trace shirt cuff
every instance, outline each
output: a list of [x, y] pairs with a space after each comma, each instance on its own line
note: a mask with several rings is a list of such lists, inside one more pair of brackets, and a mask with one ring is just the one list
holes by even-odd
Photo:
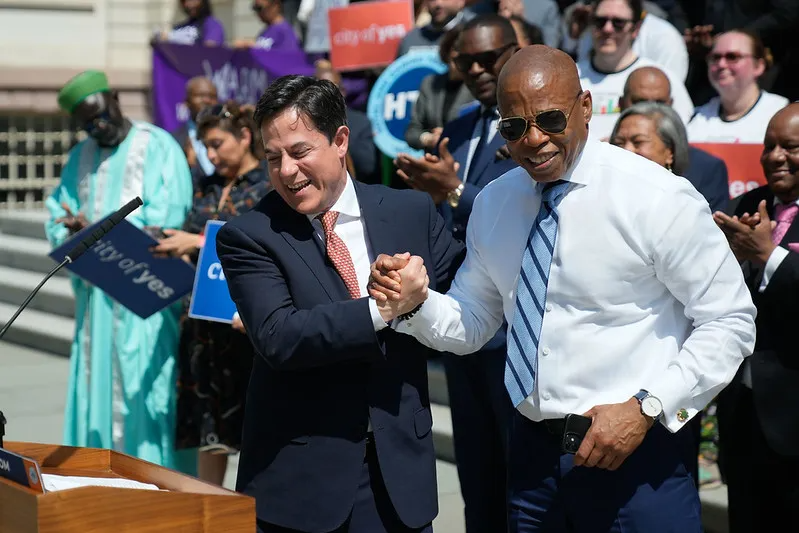
[[368, 303], [370, 313], [374, 327], [374, 331], [379, 331], [389, 326], [389, 324], [385, 322], [378, 309], [377, 304], [375, 300], [370, 297]]
[[783, 247], [777, 246], [773, 251], [769, 257], [764, 268], [761, 283], [758, 289], [759, 292], [764, 292], [771, 278], [787, 256], [789, 251]]
[[442, 295], [432, 290], [428, 292], [428, 297], [414, 316], [405, 320], [395, 320], [394, 329], [398, 332], [412, 335], [414, 331], [423, 330], [432, 334], [432, 326], [435, 322], [436, 318], [440, 316], [441, 302]]
[[676, 432], [686, 425], [689, 420], [700, 411], [695, 408], [691, 392], [687, 387], [678, 368], [672, 368], [663, 375], [661, 379], [651, 385], [647, 384], [642, 387], [662, 402], [663, 414], [660, 423], [672, 432]]

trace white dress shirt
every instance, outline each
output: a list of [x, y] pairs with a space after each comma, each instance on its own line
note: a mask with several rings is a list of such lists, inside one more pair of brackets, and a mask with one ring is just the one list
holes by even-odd
[[[352, 259], [362, 297], [369, 297], [367, 287], [374, 255], [370, 247], [358, 200], [352, 179], [348, 173], [346, 186], [338, 199], [329, 210], [339, 212], [334, 230], [347, 247]], [[380, 314], [375, 300], [369, 298], [369, 308], [376, 332], [388, 326]], [[325, 246], [325, 238], [324, 231], [321, 221], [316, 218], [318, 214], [306, 215], [314, 228], [317, 236]]]
[[[584, 412], [596, 405], [626, 401], [643, 388], [661, 400], [664, 408], [663, 425], [675, 432], [731, 381], [744, 358], [753, 352], [755, 308], [739, 267], [721, 230], [714, 223], [707, 203], [689, 182], [640, 156], [608, 144], [589, 140], [566, 180], [572, 183], [558, 206], [559, 223], [538, 350], [538, 372], [534, 391], [516, 408], [534, 422]], [[476, 197], [467, 232], [467, 256], [446, 296], [432, 291], [416, 316], [397, 325], [398, 332], [408, 333], [434, 349], [467, 355], [479, 349], [499, 328], [504, 317], [512, 324], [522, 255], [541, 202], [541, 189], [522, 168], [513, 169], [490, 184]]]

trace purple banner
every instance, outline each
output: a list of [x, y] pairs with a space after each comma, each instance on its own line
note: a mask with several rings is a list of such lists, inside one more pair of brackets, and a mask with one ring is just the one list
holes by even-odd
[[[220, 102], [232, 99], [244, 104], [255, 104], [271, 81], [284, 75], [294, 74], [313, 75], [314, 71], [312, 60], [303, 52], [266, 51], [259, 49], [232, 49], [225, 47], [208, 47], [200, 45], [185, 45], [166, 43], [155, 43], [153, 47], [152, 72], [152, 90], [154, 122], [171, 133], [188, 119], [188, 111], [185, 105], [185, 85], [194, 76], [205, 76], [212, 80], [217, 89]], [[368, 82], [364, 76], [357, 73], [343, 76], [342, 84], [349, 106], [362, 107], [366, 102]]]

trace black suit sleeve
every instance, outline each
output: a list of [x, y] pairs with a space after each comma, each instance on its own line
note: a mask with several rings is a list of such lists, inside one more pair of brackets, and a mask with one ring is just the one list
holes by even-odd
[[267, 250], [238, 228], [228, 224], [218, 231], [217, 250], [227, 281], [230, 293], [255, 349], [272, 367], [285, 370], [300, 370], [383, 356], [382, 346], [378, 340], [368, 306], [368, 298], [338, 301], [304, 310], [296, 309], [281, 267]]
[[779, 310], [779, 312], [770, 316], [780, 323], [770, 325], [770, 332], [773, 337], [771, 341], [775, 344], [778, 351], [785, 353], [796, 353], [795, 336], [796, 323], [799, 323], [799, 308], [795, 305], [799, 298], [799, 253], [790, 251], [770, 279], [762, 295], [762, 302], [767, 304], [771, 310]]
[[727, 167], [722, 159], [715, 161], [704, 180], [708, 203], [712, 212], [720, 211], [726, 213], [730, 203], [729, 192], [729, 181]]
[[453, 237], [429, 196], [427, 200], [429, 208], [430, 245], [431, 257], [435, 263], [434, 272], [436, 283], [436, 292], [446, 293], [458, 269], [465, 258], [466, 250], [465, 245]]
[[745, 28], [760, 35], [762, 39], [768, 43], [774, 39], [782, 37], [782, 32], [794, 28], [799, 21], [799, 4], [794, 0], [771, 0], [770, 4], [770, 9], [765, 13], [751, 21]]
[[349, 147], [349, 151], [356, 171], [356, 178], [360, 181], [366, 183], [380, 183], [380, 175], [378, 167], [378, 154], [373, 137], [371, 123], [366, 116], [361, 116], [354, 120]]

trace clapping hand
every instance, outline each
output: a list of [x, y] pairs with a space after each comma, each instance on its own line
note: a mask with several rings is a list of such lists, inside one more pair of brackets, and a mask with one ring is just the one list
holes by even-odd
[[772, 232], [777, 223], [770, 220], [766, 207], [766, 203], [763, 199], [758, 206], [758, 212], [752, 215], [746, 213], [740, 217], [731, 217], [721, 212], [714, 212], [713, 217], [715, 222], [724, 233], [736, 258], [739, 262], [748, 260], [760, 265], [765, 264], [776, 246], [772, 241]]
[[55, 221], [56, 224], [62, 224], [69, 230], [70, 234], [75, 234], [89, 225], [88, 221], [81, 212], [74, 216], [71, 210], [66, 203], [62, 203], [61, 205], [67, 214], [65, 216], [57, 218]]
[[439, 156], [431, 154], [425, 154], [420, 158], [415, 158], [407, 154], [399, 153], [394, 162], [398, 169], [397, 173], [409, 187], [428, 193], [433, 199], [436, 204], [443, 202], [449, 193], [457, 188], [461, 182], [457, 174], [460, 165], [454, 159], [448, 149], [449, 138], [444, 138], [439, 145]]
[[392, 256], [381, 254], [372, 265], [368, 288], [370, 296], [375, 299], [383, 319], [388, 322], [400, 315], [410, 312], [421, 304], [427, 299], [429, 280], [423, 261], [420, 257], [405, 253]]
[[160, 240], [157, 246], [153, 247], [151, 251], [158, 257], [171, 256], [175, 256], [179, 257], [187, 255], [201, 248], [202, 236], [200, 235], [173, 229], [164, 229], [163, 233], [167, 236]]

